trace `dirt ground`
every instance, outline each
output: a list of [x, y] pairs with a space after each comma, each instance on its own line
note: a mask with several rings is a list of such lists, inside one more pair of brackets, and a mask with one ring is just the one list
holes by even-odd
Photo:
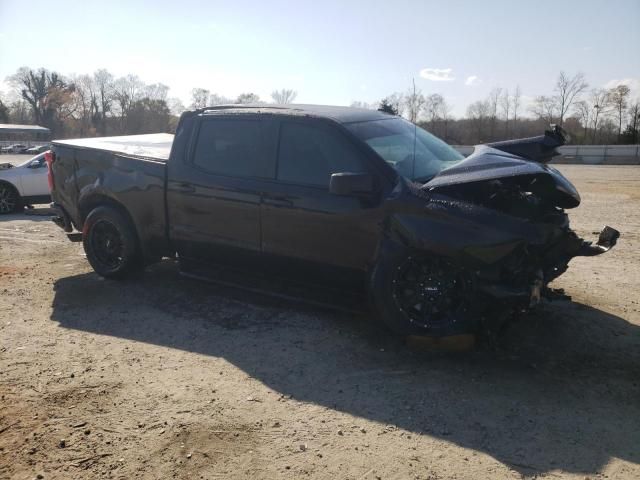
[[616, 249], [598, 258], [578, 258], [554, 286], [564, 288], [573, 300], [549, 302], [510, 329], [497, 353], [482, 347], [465, 354], [414, 352], [363, 317], [311, 308], [190, 280], [179, 276], [175, 264], [166, 260], [137, 278], [122, 282], [105, 281], [90, 271], [80, 244], [72, 244], [46, 217], [18, 215], [0, 217], [0, 478], [24, 479], [163, 478], [213, 479], [217, 478], [424, 479], [543, 478], [640, 479], [640, 167], [560, 166], [583, 194], [583, 204], [571, 214], [577, 232], [589, 238], [606, 223], [621, 229], [622, 237]]

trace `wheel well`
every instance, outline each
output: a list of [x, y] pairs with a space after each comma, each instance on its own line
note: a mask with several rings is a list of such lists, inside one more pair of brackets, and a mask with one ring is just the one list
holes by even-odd
[[5, 180], [0, 180], [0, 185], [3, 186], [7, 186], [13, 190], [18, 196], [19, 198], [21, 197], [20, 193], [15, 185]]
[[80, 231], [81, 230], [88, 215], [96, 208], [101, 206], [105, 206], [113, 208], [123, 214], [128, 220], [132, 226], [139, 246], [140, 244], [140, 240], [136, 226], [128, 210], [120, 203], [108, 197], [99, 195], [84, 199], [79, 206], [80, 219], [81, 225]]

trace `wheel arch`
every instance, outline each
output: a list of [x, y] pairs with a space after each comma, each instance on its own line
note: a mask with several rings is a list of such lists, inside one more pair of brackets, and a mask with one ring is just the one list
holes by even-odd
[[4, 179], [0, 179], [0, 185], [5, 186], [7, 186], [16, 192], [17, 195], [21, 198], [22, 196], [20, 192], [20, 191], [16, 185], [8, 180]]
[[95, 208], [103, 206], [110, 207], [122, 213], [128, 220], [133, 227], [139, 247], [142, 247], [140, 235], [136, 225], [129, 211], [123, 204], [112, 198], [106, 195], [100, 194], [94, 194], [85, 198], [79, 203], [78, 208], [80, 225], [78, 225], [83, 231], [86, 218]]

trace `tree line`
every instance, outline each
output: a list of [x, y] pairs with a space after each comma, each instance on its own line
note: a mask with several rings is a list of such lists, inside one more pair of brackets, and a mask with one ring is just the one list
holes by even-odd
[[405, 93], [395, 93], [384, 98], [377, 104], [354, 102], [353, 106], [378, 109], [403, 116], [453, 144], [470, 145], [499, 140], [538, 135], [551, 124], [558, 124], [570, 133], [572, 143], [589, 144], [637, 144], [640, 139], [640, 98], [632, 98], [630, 88], [622, 83], [609, 89], [599, 88], [590, 89], [583, 74], [568, 75], [564, 72], [559, 72], [552, 95], [536, 95], [523, 113], [523, 96], [519, 85], [512, 90], [499, 87], [492, 88], [485, 99], [478, 100], [467, 106], [466, 116], [456, 119], [451, 114], [452, 107], [441, 94], [435, 93], [425, 95], [419, 90], [411, 89]]
[[[452, 144], [475, 144], [539, 134], [552, 123], [560, 124], [571, 134], [573, 143], [638, 143], [640, 124], [640, 100], [631, 98], [629, 86], [621, 84], [610, 89], [596, 88], [590, 89], [583, 74], [568, 75], [561, 71], [552, 94], [535, 96], [525, 110], [521, 88], [493, 88], [486, 98], [470, 103], [463, 118], [453, 118], [451, 104], [439, 93], [426, 94], [414, 88], [406, 92], [396, 92], [373, 104], [353, 102], [352, 106], [377, 109], [402, 116], [418, 124]], [[49, 128], [55, 137], [96, 136], [174, 131], [180, 114], [187, 109], [180, 99], [169, 96], [169, 87], [161, 83], [146, 84], [136, 75], [117, 77], [102, 68], [91, 74], [65, 76], [55, 71], [23, 67], [6, 79], [12, 90], [0, 98], [0, 123], [38, 124]], [[221, 104], [243, 104], [264, 102], [257, 93], [246, 92], [233, 99], [198, 86], [191, 91], [189, 110]], [[272, 92], [270, 101], [280, 105], [295, 102], [298, 93], [291, 89], [281, 89]]]

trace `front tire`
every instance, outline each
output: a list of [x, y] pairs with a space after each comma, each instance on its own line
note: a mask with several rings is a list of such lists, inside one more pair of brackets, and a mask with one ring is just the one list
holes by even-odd
[[84, 222], [83, 233], [83, 244], [88, 260], [95, 272], [106, 278], [119, 279], [126, 277], [141, 266], [139, 246], [135, 230], [130, 220], [122, 213], [112, 207], [100, 206], [91, 211]]
[[12, 185], [5, 183], [0, 183], [0, 214], [7, 214], [19, 211], [22, 205], [20, 196], [16, 189]]
[[421, 253], [402, 251], [392, 253], [380, 259], [374, 269], [371, 280], [371, 303], [380, 320], [395, 333], [404, 336], [413, 335], [439, 337], [471, 333], [476, 333], [478, 319], [473, 315], [474, 287], [470, 275], [464, 270], [451, 261], [442, 257]]

